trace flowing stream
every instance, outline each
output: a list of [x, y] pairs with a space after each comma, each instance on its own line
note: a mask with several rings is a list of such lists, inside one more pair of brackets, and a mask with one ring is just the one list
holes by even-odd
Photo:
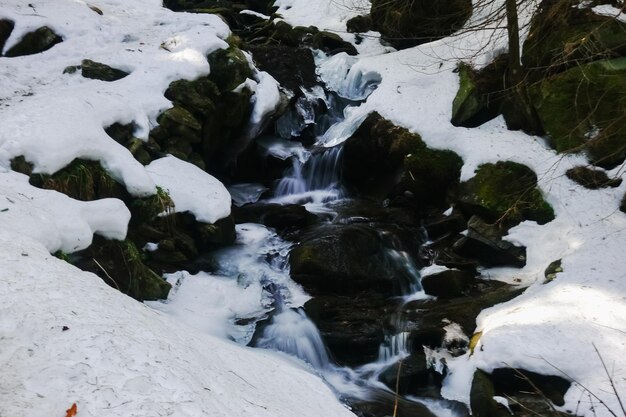
[[[383, 416], [393, 414], [388, 404], [393, 404], [395, 393], [378, 380], [381, 372], [397, 361], [409, 355], [407, 347], [408, 332], [386, 335], [376, 361], [356, 368], [342, 367], [335, 364], [316, 326], [307, 316], [302, 306], [310, 297], [290, 278], [288, 258], [291, 244], [283, 240], [272, 230], [258, 224], [242, 224], [237, 226], [238, 239], [235, 246], [215, 252], [216, 268], [214, 272], [191, 275], [183, 272], [170, 275], [169, 280], [176, 285], [170, 299], [165, 303], [152, 304], [157, 308], [175, 316], [200, 330], [227, 337], [239, 343], [280, 351], [298, 358], [305, 362], [336, 391], [339, 396], [351, 404], [366, 401], [372, 403], [380, 402], [382, 411], [369, 411], [369, 415]], [[282, 204], [301, 204], [313, 213], [326, 213], [330, 223], [334, 217], [336, 205], [350, 199], [341, 182], [342, 145], [323, 147], [319, 142], [332, 142], [331, 132], [346, 132], [343, 115], [356, 103], [318, 88], [306, 93], [276, 124], [276, 135], [262, 138], [257, 142], [266, 150], [266, 156], [290, 161], [283, 177], [275, 185], [267, 202]], [[380, 231], [388, 263], [403, 275], [398, 296], [405, 301], [426, 298], [420, 284], [419, 270], [408, 253], [397, 246], [387, 232]], [[467, 415], [443, 400], [402, 398], [402, 402], [414, 402], [437, 416]], [[231, 188], [235, 204], [255, 202], [266, 189], [258, 184], [241, 184]], [[308, 128], [318, 141], [309, 147], [289, 139], [303, 133]], [[372, 82], [365, 82], [362, 87], [370, 91], [374, 88]], [[207, 326], [208, 320], [221, 323]]]

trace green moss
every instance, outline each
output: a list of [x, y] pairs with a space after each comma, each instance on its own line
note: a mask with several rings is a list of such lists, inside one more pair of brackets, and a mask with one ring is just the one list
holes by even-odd
[[245, 56], [241, 50], [232, 46], [226, 49], [221, 49], [213, 52], [207, 57], [210, 65], [210, 70], [209, 79], [216, 84], [221, 92], [231, 91], [242, 83], [248, 78], [252, 77], [252, 71], [248, 62]]
[[609, 61], [600, 61], [574, 68], [544, 80], [531, 90], [537, 111], [552, 144], [558, 152], [586, 151], [594, 164], [604, 167], [611, 168], [623, 162], [626, 157], [626, 131], [622, 128], [626, 122], [626, 57]]
[[183, 80], [179, 80], [171, 83], [165, 93], [166, 98], [174, 102], [175, 106], [180, 106], [185, 108], [194, 113], [205, 115], [209, 114], [215, 110], [216, 106], [214, 102], [220, 94], [218, 87], [210, 80], [206, 77], [201, 78], [193, 81]]
[[544, 2], [532, 20], [529, 35], [524, 44], [522, 62], [527, 69], [534, 70], [539, 73], [552, 72], [557, 72], [596, 60], [622, 56], [626, 50], [625, 42], [626, 32], [626, 24], [610, 16], [601, 16], [595, 13], [589, 8], [575, 7], [580, 3], [576, 0]]
[[473, 72], [470, 66], [462, 62], [458, 67], [459, 81], [459, 89], [453, 101], [452, 112], [452, 124], [456, 126], [460, 126], [477, 114], [484, 105], [473, 79]]
[[174, 106], [163, 113], [159, 116], [158, 121], [163, 127], [169, 130], [174, 128], [179, 125], [186, 127], [194, 131], [200, 131], [202, 127], [201, 123], [185, 108], [178, 106]]
[[77, 200], [88, 201], [104, 198], [114, 197], [115, 198], [126, 198], [126, 192], [124, 187], [117, 183], [100, 164], [99, 162], [76, 159], [63, 169], [52, 175], [38, 174], [32, 175], [30, 180], [31, 184], [45, 189], [49, 189], [57, 191]]
[[552, 208], [543, 198], [541, 192], [537, 187], [537, 179], [535, 173], [529, 168], [524, 165], [509, 161], [492, 164], [484, 164], [478, 168], [474, 177], [461, 185], [458, 200], [459, 204], [464, 211], [484, 217], [489, 221], [499, 222], [508, 227], [519, 223], [524, 220], [534, 220], [540, 224], [544, 224], [554, 219], [554, 213]]
[[424, 203], [437, 206], [441, 206], [445, 203], [447, 192], [451, 187], [458, 184], [463, 161], [456, 153], [448, 150], [437, 150], [425, 148], [416, 149], [416, 152], [406, 155], [402, 177], [399, 185], [403, 190], [407, 190], [414, 194], [415, 199]]
[[137, 198], [132, 200], [130, 207], [132, 214], [132, 224], [139, 224], [147, 222], [164, 213], [168, 214], [173, 213], [174, 203], [166, 190], [157, 186], [157, 191], [155, 195], [145, 198]]

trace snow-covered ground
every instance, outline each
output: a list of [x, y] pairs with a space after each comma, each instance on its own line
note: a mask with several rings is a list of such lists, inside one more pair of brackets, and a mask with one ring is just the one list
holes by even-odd
[[[137, 302], [108, 287], [99, 277], [81, 271], [49, 254], [59, 249], [69, 253], [89, 246], [94, 233], [119, 240], [125, 236], [130, 213], [121, 200], [111, 199], [80, 203], [54, 191], [32, 188], [26, 176], [10, 171], [10, 158], [22, 155], [33, 164], [36, 172], [53, 173], [77, 158], [97, 160], [135, 196], [155, 194], [157, 184], [169, 190], [178, 211], [190, 210], [199, 220], [213, 222], [230, 214], [230, 196], [221, 183], [196, 167], [169, 156], [143, 168], [126, 149], [105, 134], [104, 128], [114, 123], [135, 123], [139, 128], [135, 135], [146, 138], [159, 113], [172, 105], [162, 95], [170, 82], [183, 78], [191, 79], [209, 73], [206, 53], [226, 45], [227, 27], [217, 16], [174, 13], [161, 7], [161, 0], [95, 0], [88, 3], [81, 0], [0, 0], [0, 15], [17, 23], [5, 51], [25, 33], [46, 25], [63, 37], [65, 41], [40, 54], [0, 60], [0, 269], [0, 416], [60, 416], [76, 402], [79, 416], [312, 416], [352, 416], [317, 375], [288, 357], [265, 351], [249, 349], [199, 331]], [[79, 65], [83, 59], [92, 59], [130, 72], [129, 76], [110, 83], [62, 73], [67, 66]], [[258, 89], [275, 98], [276, 83], [260, 74]], [[262, 118], [269, 101], [256, 98], [255, 117]]]
[[[506, 34], [504, 30], [498, 33], [472, 32], [401, 51], [353, 58], [341, 53], [326, 61], [319, 73], [344, 95], [359, 94], [354, 81], [380, 76], [382, 82], [361, 107], [348, 109], [346, 121], [329, 135], [328, 147], [348, 137], [370, 111], [378, 111], [383, 117], [420, 134], [426, 143], [433, 148], [451, 149], [463, 157], [462, 181], [470, 178], [481, 163], [509, 160], [526, 164], [537, 173], [540, 187], [557, 214], [555, 220], [543, 226], [527, 221], [512, 229], [507, 239], [528, 247], [528, 263], [523, 269], [501, 268], [484, 270], [482, 276], [529, 287], [522, 296], [482, 312], [477, 321], [477, 331], [483, 333], [474, 354], [448, 360], [450, 372], [444, 383], [443, 394], [448, 398], [468, 402], [472, 376], [476, 367], [490, 372], [493, 368], [513, 366], [541, 373], [565, 376], [576, 382], [568, 392], [564, 409], [586, 416], [603, 416], [611, 414], [594, 396], [599, 397], [610, 408], [619, 413], [620, 407], [610, 384], [611, 378], [622, 398], [626, 397], [626, 282], [626, 215], [617, 209], [626, 191], [626, 182], [614, 189], [587, 190], [567, 179], [565, 171], [574, 166], [589, 163], [582, 155], [557, 155], [541, 138], [507, 130], [501, 117], [474, 129], [453, 127], [450, 122], [452, 103], [458, 88], [458, 76], [453, 72], [460, 58], [482, 65], [506, 48]], [[280, 9], [286, 21], [301, 24], [329, 21], [346, 20], [345, 14], [328, 16], [319, 15], [336, 9], [341, 0], [320, 0], [326, 7], [309, 8], [308, 2], [292, 0], [289, 8]], [[563, 272], [552, 282], [544, 285], [544, 271], [551, 262], [562, 258]], [[623, 166], [608, 172], [609, 176], [623, 176]], [[609, 369], [610, 376], [605, 372], [596, 348]], [[528, 19], [530, 9], [520, 17]]]
[[[9, 171], [9, 159], [23, 154], [38, 172], [54, 172], [77, 157], [98, 160], [136, 196], [155, 193], [155, 183], [171, 188], [173, 166], [143, 168], [126, 149], [107, 136], [103, 128], [115, 122], [138, 124], [138, 135], [145, 138], [159, 113], [171, 105], [162, 95], [170, 81], [196, 77], [210, 72], [204, 56], [213, 49], [224, 47], [228, 29], [218, 17], [171, 12], [160, 7], [160, 0], [32, 0], [0, 0], [0, 17], [17, 21], [6, 50], [25, 32], [47, 24], [65, 38], [64, 42], [39, 55], [0, 59], [0, 352], [0, 415], [60, 415], [76, 401], [80, 415], [287, 416], [336, 416], [351, 415], [316, 376], [283, 356], [262, 351], [252, 351], [208, 335], [138, 303], [107, 287], [98, 277], [80, 271], [47, 253], [59, 249], [69, 252], [89, 245], [93, 232], [114, 238], [125, 235], [129, 212], [118, 200], [79, 203], [52, 191], [37, 190], [28, 184], [26, 177]], [[583, 156], [557, 155], [539, 138], [507, 130], [501, 118], [471, 130], [450, 125], [451, 105], [459, 83], [453, 70], [458, 58], [467, 58], [489, 38], [487, 34], [475, 33], [393, 53], [368, 38], [358, 49], [365, 55], [353, 59], [341, 54], [327, 61], [322, 75], [348, 96], [369, 80], [383, 81], [363, 105], [348, 110], [346, 122], [334, 130], [345, 138], [370, 111], [376, 110], [385, 117], [416, 132], [432, 147], [452, 149], [464, 158], [463, 179], [470, 178], [479, 163], [511, 160], [527, 164], [538, 174], [540, 187], [558, 215], [554, 221], [542, 226], [527, 221], [512, 230], [508, 239], [528, 246], [528, 265], [520, 270], [500, 268], [482, 271], [486, 277], [530, 286], [521, 297], [483, 312], [476, 323], [482, 335], [475, 353], [447, 361], [451, 371], [442, 391], [447, 397], [467, 401], [472, 371], [510, 365], [548, 374], [566, 373], [577, 382], [567, 394], [565, 408], [588, 416], [609, 414], [582, 386], [617, 411], [618, 404], [594, 347], [600, 352], [620, 393], [626, 393], [626, 371], [623, 359], [626, 349], [626, 215], [617, 209], [626, 187], [589, 191], [569, 181], [564, 174], [569, 167], [587, 163]], [[344, 34], [346, 18], [361, 12], [366, 1], [320, 0], [315, 8], [306, 0], [280, 0], [282, 15], [295, 24], [312, 24]], [[77, 74], [63, 74], [63, 69], [85, 59], [102, 62], [131, 72], [127, 78], [111, 83], [86, 79]], [[204, 195], [210, 205], [190, 206], [210, 219], [227, 215], [224, 191], [216, 185], [214, 196]], [[485, 53], [471, 57], [480, 65], [504, 48], [504, 33]], [[548, 284], [543, 283], [544, 268], [561, 258], [564, 271]], [[193, 198], [184, 188], [175, 200], [181, 207]], [[206, 177], [194, 174], [193, 180], [208, 181]], [[102, 16], [88, 6], [97, 6]]]

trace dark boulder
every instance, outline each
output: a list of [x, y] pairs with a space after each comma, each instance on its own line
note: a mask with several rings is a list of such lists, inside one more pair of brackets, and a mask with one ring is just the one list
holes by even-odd
[[596, 189], [610, 187], [615, 188], [622, 184], [622, 178], [609, 178], [607, 174], [603, 171], [593, 169], [583, 166], [579, 166], [569, 169], [566, 173], [568, 178], [588, 189]]
[[373, 24], [373, 29], [379, 31], [385, 40], [395, 47], [401, 49], [433, 41], [449, 35], [461, 28], [472, 13], [472, 0], [402, 0], [391, 2], [387, 0], [373, 0], [370, 13]]
[[345, 141], [343, 157], [343, 176], [347, 183], [363, 194], [376, 197], [397, 196], [410, 196], [415, 203], [423, 208], [431, 206], [442, 206], [451, 187], [458, 184], [462, 162], [461, 158], [452, 151], [427, 149], [420, 136], [394, 124], [383, 118], [377, 113], [371, 113], [362, 123], [352, 136]]
[[292, 249], [290, 256], [291, 277], [313, 295], [350, 295], [366, 290], [371, 290], [387, 295], [402, 293], [403, 288], [407, 288], [412, 279], [407, 270], [390, 255], [385, 242], [378, 231], [366, 225], [360, 224], [330, 225], [318, 228], [309, 236], [305, 236], [299, 245]]
[[435, 296], [439, 298], [451, 298], [460, 297], [469, 293], [471, 287], [474, 281], [475, 273], [472, 271], [450, 269], [423, 277], [421, 281], [423, 289], [427, 294]]
[[491, 222], [498, 222], [507, 227], [519, 224], [522, 220], [533, 220], [540, 224], [544, 224], [554, 219], [554, 213], [552, 208], [543, 198], [541, 192], [537, 187], [537, 176], [531, 169], [524, 165], [510, 161], [479, 165], [474, 177], [460, 185], [456, 199], [458, 208], [468, 215], [478, 215]]
[[43, 52], [51, 48], [55, 45], [63, 41], [62, 37], [56, 34], [51, 28], [45, 26], [33, 31], [25, 34], [20, 41], [8, 50], [5, 54], [6, 57], [13, 57], [36, 54]]
[[502, 396], [519, 394], [520, 393], [531, 393], [538, 397], [546, 397], [557, 406], [565, 405], [564, 396], [571, 386], [571, 382], [563, 377], [554, 375], [544, 375], [526, 370], [522, 369], [506, 368], [497, 368], [488, 376], [494, 385], [496, 394]]
[[480, 370], [476, 370], [473, 377], [470, 395], [470, 407], [473, 415], [483, 417], [506, 417], [510, 415], [504, 406], [501, 405], [494, 400], [495, 392], [493, 384], [487, 375], [487, 374]]
[[248, 78], [252, 78], [252, 71], [246, 57], [240, 49], [231, 45], [226, 49], [220, 49], [213, 52], [207, 56], [210, 68], [210, 73], [208, 78], [219, 88], [220, 92], [224, 92], [232, 90], [241, 84]]
[[477, 259], [481, 265], [490, 267], [499, 266], [504, 266], [523, 267], [526, 263], [526, 247], [516, 246], [509, 242], [502, 239], [503, 235], [501, 229], [495, 226], [487, 224], [477, 216], [473, 216], [468, 222], [468, 230], [467, 235], [462, 237], [455, 243], [453, 248], [456, 253], [467, 258]]
[[315, 323], [334, 360], [341, 365], [356, 366], [372, 362], [378, 358], [380, 346], [384, 339], [383, 322], [385, 316], [389, 314], [397, 307], [395, 302], [374, 293], [362, 293], [356, 296], [323, 296], [314, 298], [305, 304], [305, 309], [309, 318]]
[[258, 68], [271, 74], [283, 87], [295, 92], [299, 91], [300, 87], [307, 88], [313, 87], [317, 81], [317, 76], [315, 70], [315, 64], [312, 53], [309, 49], [301, 48], [296, 48], [280, 45], [252, 45], [249, 49]]
[[454, 210], [450, 215], [445, 215], [438, 213], [432, 214], [425, 218], [422, 225], [427, 232], [429, 240], [437, 240], [444, 237], [455, 235], [459, 233], [467, 228], [467, 221], [463, 215], [458, 210]]
[[236, 223], [246, 223], [250, 222], [263, 224], [266, 226], [274, 228], [280, 231], [288, 229], [300, 229], [312, 225], [318, 221], [318, 217], [306, 210], [305, 206], [297, 205], [286, 205], [259, 203], [249, 204], [233, 209], [233, 215]]

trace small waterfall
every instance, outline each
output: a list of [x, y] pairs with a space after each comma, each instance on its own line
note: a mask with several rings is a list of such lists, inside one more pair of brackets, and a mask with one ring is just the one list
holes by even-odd
[[259, 347], [276, 350], [295, 356], [311, 365], [316, 369], [321, 370], [328, 368], [330, 362], [328, 354], [319, 332], [315, 325], [309, 320], [301, 309], [284, 309], [273, 316], [270, 323], [264, 330], [261, 338], [257, 339], [256, 346]]
[[401, 332], [397, 334], [385, 336], [385, 340], [381, 345], [379, 349], [379, 356], [378, 360], [382, 362], [387, 362], [394, 358], [403, 357], [409, 354], [407, 342], [408, 342], [409, 332]]
[[341, 168], [342, 146], [327, 149], [311, 155], [307, 161], [303, 163], [299, 158], [291, 157], [292, 165], [276, 187], [274, 201], [287, 203], [306, 202], [322, 203], [342, 197], [341, 183]]

